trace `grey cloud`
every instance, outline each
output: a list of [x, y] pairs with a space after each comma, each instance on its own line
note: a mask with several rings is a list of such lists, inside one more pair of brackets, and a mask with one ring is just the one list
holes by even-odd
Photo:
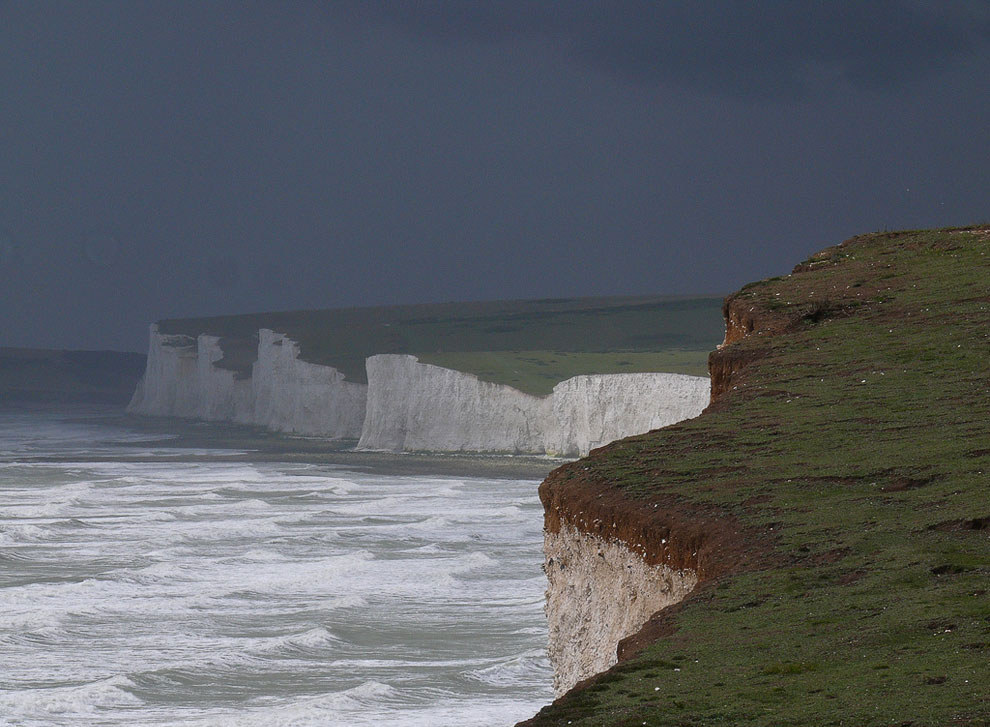
[[638, 0], [614, 3], [596, 2], [547, 3], [542, 0], [478, 3], [453, 0], [364, 2], [350, 7], [350, 14], [402, 27], [410, 32], [444, 42], [502, 42], [523, 38], [550, 39], [572, 57], [631, 80], [647, 83], [670, 82], [711, 92], [766, 97], [801, 95], [817, 84], [839, 82], [870, 88], [895, 86], [941, 68], [990, 44], [990, 2], [953, 2], [918, 0], [850, 0], [763, 2], [724, 0], [704, 3]]
[[496, 298], [725, 291], [783, 269], [820, 246], [869, 229], [964, 224], [987, 217], [985, 130], [990, 125], [987, 4], [878, 2], [676, 3], [488, 2], [149, 0], [0, 3], [0, 323], [0, 345], [143, 348], [148, 322], [157, 318], [316, 307]]

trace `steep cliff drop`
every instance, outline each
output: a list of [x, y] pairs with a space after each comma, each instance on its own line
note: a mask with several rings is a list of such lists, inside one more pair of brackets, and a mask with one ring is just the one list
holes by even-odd
[[563, 523], [556, 532], [546, 531], [544, 540], [545, 568], [548, 581], [546, 608], [549, 629], [548, 652], [554, 672], [554, 689], [558, 697], [580, 681], [609, 668], [617, 662], [617, 646], [622, 639], [640, 630], [654, 613], [683, 599], [697, 584], [697, 575], [692, 569], [677, 569], [661, 564], [648, 564], [639, 553], [629, 549], [623, 541], [600, 538]]
[[[698, 584], [737, 567], [744, 558], [738, 528], [726, 516], [686, 509], [680, 501], [639, 500], [597, 475], [579, 461], [554, 470], [539, 488], [545, 511], [544, 568], [548, 582], [545, 605], [548, 622], [548, 652], [554, 672], [554, 689], [558, 698], [583, 681], [605, 671], [638, 648], [637, 638], [659, 623], [657, 613], [687, 598]], [[731, 387], [742, 369], [758, 355], [751, 349], [741, 356], [731, 345], [752, 333], [771, 332], [787, 323], [778, 319], [753, 321], [732, 296], [725, 303], [726, 338], [709, 359], [712, 381], [711, 402]], [[615, 442], [596, 453], [601, 458], [624, 448], [622, 442]], [[688, 418], [680, 416], [667, 424]], [[686, 391], [682, 399], [691, 400]]]
[[519, 391], [513, 387], [481, 381], [475, 375], [422, 363], [410, 355], [383, 354], [370, 357], [366, 362], [369, 385], [368, 410], [358, 448], [399, 451], [491, 452], [580, 456], [601, 445], [622, 437], [644, 432], [698, 415], [710, 399], [708, 378], [664, 373], [581, 375], [558, 383], [548, 397], [537, 397]]
[[337, 439], [358, 439], [364, 419], [367, 385], [344, 380], [344, 375], [332, 367], [318, 365], [299, 360], [298, 346], [285, 336], [266, 329], [259, 331], [258, 355], [249, 378], [216, 366], [223, 356], [218, 337], [203, 334], [194, 339], [188, 336], [160, 334], [157, 325], [151, 325], [147, 367], [127, 409], [129, 413], [260, 425], [271, 430]]
[[543, 439], [545, 452], [568, 456], [584, 456], [593, 449], [627, 436], [643, 433], [697, 416], [704, 408], [710, 396], [709, 378], [669, 373], [631, 373], [581, 375], [563, 381], [555, 386], [549, 400], [550, 412]]
[[510, 387], [482, 381], [473, 375], [441, 367], [421, 363], [412, 355], [382, 354], [368, 358], [366, 363], [369, 385], [368, 407], [359, 447], [376, 450], [413, 451], [544, 453], [539, 436], [549, 413], [545, 401]]
[[336, 439], [355, 439], [359, 437], [364, 420], [368, 388], [365, 384], [347, 381], [343, 373], [332, 367], [305, 362], [299, 359], [299, 346], [287, 336], [262, 328], [259, 332], [258, 357], [252, 369], [251, 383], [254, 403], [253, 422], [272, 430]]
[[258, 332], [257, 356], [249, 377], [219, 366], [224, 354], [217, 336], [164, 335], [154, 324], [151, 328], [147, 368], [127, 410], [131, 413], [261, 425], [271, 430], [334, 439], [359, 439], [358, 448], [370, 450], [528, 454], [574, 457], [619, 438], [641, 433], [698, 415], [709, 401], [710, 381], [704, 377], [665, 373], [598, 374], [576, 376], [558, 383], [547, 397], [532, 396], [507, 385], [485, 382], [472, 374], [422, 363], [414, 355], [378, 354], [366, 359], [368, 384], [349, 381], [335, 368], [301, 360], [299, 346], [289, 337], [265, 328]]
[[234, 373], [213, 366], [223, 355], [216, 337], [203, 334], [195, 338], [182, 335], [166, 335], [159, 332], [158, 326], [153, 324], [150, 330], [148, 355], [146, 369], [127, 408], [132, 413], [154, 416], [169, 416], [216, 421], [250, 422], [252, 413], [250, 382], [237, 379]]

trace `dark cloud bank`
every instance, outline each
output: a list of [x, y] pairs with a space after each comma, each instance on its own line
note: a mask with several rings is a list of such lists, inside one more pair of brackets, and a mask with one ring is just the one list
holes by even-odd
[[751, 279], [779, 273], [816, 248], [862, 231], [986, 221], [990, 170], [990, 2], [877, 2], [373, 3], [0, 3], [0, 345], [142, 348], [145, 323], [162, 317], [260, 310], [427, 301], [666, 292], [726, 292]]
[[469, 3], [449, 1], [364, 2], [351, 5], [355, 15], [395, 24], [421, 35], [445, 42], [509, 41], [522, 37], [555, 43], [574, 58], [644, 84], [669, 81], [718, 93], [761, 98], [805, 95], [811, 86], [834, 80], [875, 88], [902, 84], [913, 77], [938, 71], [955, 58], [973, 53], [990, 42], [990, 4], [979, 2], [916, 2], [901, 0], [757, 3], [752, 1], [664, 2], [652, 0], [621, 3], [585, 2], [553, 3], [537, 2]]

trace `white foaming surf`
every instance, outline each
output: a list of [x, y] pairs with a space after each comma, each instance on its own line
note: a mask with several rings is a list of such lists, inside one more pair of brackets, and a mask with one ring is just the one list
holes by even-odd
[[[324, 465], [182, 461], [171, 451], [144, 445], [135, 431], [43, 413], [0, 413], [0, 652], [0, 726], [35, 727], [65, 725], [314, 726], [341, 725], [509, 725], [533, 712], [552, 697], [542, 608], [541, 545], [542, 514], [534, 482], [353, 473]], [[119, 442], [130, 442], [143, 461], [114, 462], [101, 453], [120, 452]], [[77, 456], [78, 462], [44, 460]]]

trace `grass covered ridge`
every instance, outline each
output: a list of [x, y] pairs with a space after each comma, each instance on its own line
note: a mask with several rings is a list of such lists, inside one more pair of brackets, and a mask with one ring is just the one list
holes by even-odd
[[707, 354], [723, 337], [720, 297], [637, 297], [483, 302], [286, 312], [160, 321], [161, 333], [194, 336], [204, 333], [219, 336], [224, 356], [218, 365], [246, 376], [257, 356], [257, 329], [268, 328], [283, 333], [299, 343], [302, 360], [336, 367], [352, 381], [366, 382], [365, 358], [378, 353], [414, 354], [423, 362], [469, 372], [486, 381], [507, 384], [532, 394], [547, 395], [556, 383], [577, 374], [664, 371], [705, 375]]
[[990, 227], [864, 235], [813, 256], [788, 276], [749, 285], [727, 301], [730, 312], [753, 323], [753, 331], [712, 358], [737, 362], [718, 403], [699, 418], [607, 446], [554, 474], [575, 491], [617, 487], [631, 510], [655, 503], [685, 512], [713, 513], [714, 522], [732, 523], [762, 557], [747, 568], [709, 581], [665, 618], [666, 633], [630, 659], [539, 713], [528, 725], [616, 726], [649, 725], [990, 725]]

